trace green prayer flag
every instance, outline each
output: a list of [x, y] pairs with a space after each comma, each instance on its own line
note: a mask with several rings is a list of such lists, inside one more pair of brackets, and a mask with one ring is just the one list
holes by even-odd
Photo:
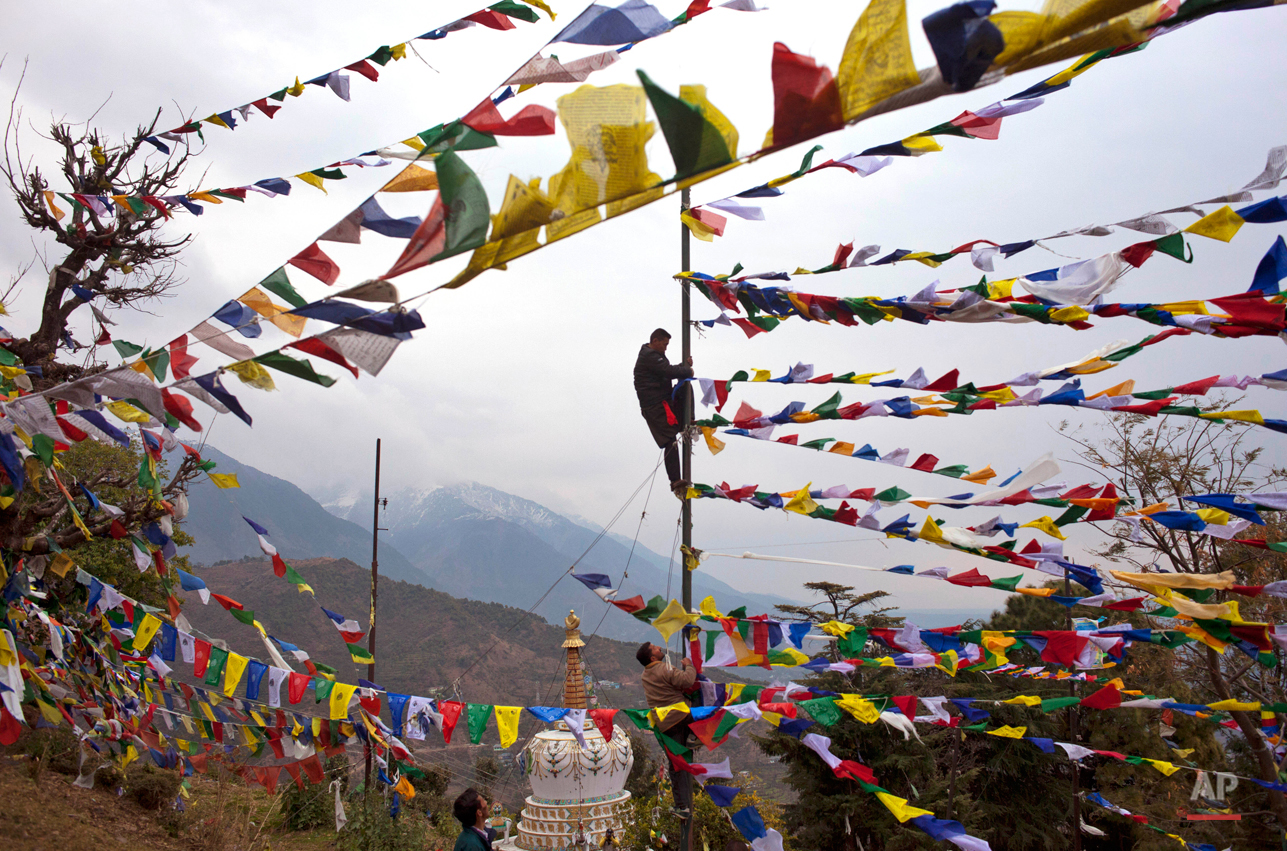
[[1157, 400], [1167, 398], [1172, 392], [1172, 387], [1160, 390], [1140, 392], [1131, 394], [1131, 397], [1146, 400]]
[[1047, 713], [1075, 705], [1080, 704], [1081, 700], [1080, 697], [1066, 696], [1057, 698], [1043, 699], [1040, 706], [1042, 712]]
[[238, 195], [227, 192], [223, 190], [215, 189], [213, 190], [208, 190], [210, 194], [215, 196], [229, 199], [244, 203], [244, 197], [239, 197]]
[[353, 662], [357, 664], [373, 664], [375, 660], [370, 652], [358, 644], [348, 644], [347, 647]]
[[260, 282], [258, 286], [281, 297], [293, 307], [298, 308], [306, 305], [307, 301], [296, 292], [290, 282], [284, 267], [280, 267]]
[[1153, 240], [1156, 250], [1187, 263], [1192, 263], [1194, 258], [1190, 247], [1187, 258], [1185, 256], [1187, 245], [1184, 240], [1182, 231]]
[[207, 685], [218, 685], [229, 654], [229, 652], [217, 646], [211, 646], [206, 675], [203, 682]]
[[393, 59], [393, 54], [391, 48], [387, 45], [383, 45], [366, 58], [383, 67], [386, 64]]
[[146, 363], [158, 382], [165, 382], [167, 371], [170, 360], [169, 352], [164, 348], [154, 351], [145, 351], [142, 356], [142, 360]]
[[52, 468], [54, 461], [54, 440], [46, 434], [37, 434], [32, 437], [32, 447], [34, 452], [46, 468]]
[[143, 351], [143, 347], [121, 340], [113, 339], [111, 344], [124, 360]]
[[1082, 506], [1070, 506], [1067, 510], [1054, 520], [1055, 526], [1063, 526], [1077, 521], [1090, 510]]
[[346, 179], [347, 176], [339, 169], [330, 169], [321, 168], [310, 171], [309, 173], [321, 178], [335, 180]]
[[834, 442], [834, 438], [827, 437], [827, 438], [816, 439], [798, 445], [802, 448], [808, 448], [820, 451], [829, 443]]
[[654, 733], [658, 741], [666, 751], [686, 759], [690, 758], [693, 752], [691, 748], [686, 747], [659, 730], [655, 730]]
[[648, 729], [650, 726], [647, 716], [647, 710], [639, 709], [621, 709], [620, 713], [628, 717], [635, 725], [638, 729]]
[[895, 486], [876, 494], [873, 498], [874, 501], [883, 502], [898, 502], [906, 499], [913, 495]]
[[723, 136], [715, 125], [707, 119], [700, 107], [672, 95], [655, 84], [641, 69], [637, 73], [658, 120], [675, 164], [676, 178], [681, 179], [725, 165], [733, 161], [733, 157]]
[[842, 400], [841, 395], [838, 391], [837, 393], [815, 408], [811, 412], [825, 419], [838, 419], [840, 415], [836, 412]]
[[963, 464], [947, 466], [934, 470], [934, 474], [949, 476], [953, 478], [959, 478], [969, 472], [968, 466]]
[[336, 669], [320, 662], [314, 661], [314, 665], [317, 670], [324, 673], [332, 675], [332, 676], [336, 674]]
[[286, 569], [284, 577], [287, 581], [297, 585], [302, 584], [307, 584], [305, 581], [289, 563], [286, 563]]
[[649, 623], [659, 615], [667, 607], [667, 601], [659, 595], [657, 595], [650, 599], [644, 609], [632, 613], [633, 616], [642, 621]]
[[516, 18], [527, 22], [536, 23], [539, 19], [536, 10], [528, 6], [509, 0], [500, 0], [502, 1], [487, 8], [492, 11], [498, 12], [512, 18]]
[[246, 625], [253, 625], [255, 618], [253, 610], [237, 609], [229, 609], [229, 613], [236, 619]]
[[324, 701], [329, 701], [330, 696], [336, 684], [334, 680], [325, 679], [315, 680], [316, 685], [315, 690], [315, 702], [320, 703]]
[[333, 385], [337, 380], [333, 377], [317, 373], [309, 361], [293, 358], [278, 351], [274, 351], [254, 358], [255, 362], [290, 375], [327, 387]]
[[488, 722], [494, 711], [493, 705], [484, 705], [468, 703], [466, 705], [469, 734], [471, 743], [476, 744], [480, 743]]
[[861, 655], [868, 639], [868, 633], [866, 627], [859, 627], [850, 632], [848, 636], [838, 638], [836, 646], [846, 658]]
[[477, 248], [485, 243], [490, 220], [490, 209], [486, 192], [475, 174], [454, 151], [446, 151], [438, 157], [435, 164], [439, 185], [441, 203], [444, 209], [450, 211], [445, 227], [446, 231], [444, 250], [434, 257], [434, 262]]
[[822, 697], [799, 702], [797, 705], [803, 708], [814, 721], [827, 726], [833, 725], [842, 719], [842, 712], [837, 706], [834, 697]]
[[1023, 575], [1016, 575], [1016, 576], [991, 580], [991, 587], [1007, 591], [1014, 592]]

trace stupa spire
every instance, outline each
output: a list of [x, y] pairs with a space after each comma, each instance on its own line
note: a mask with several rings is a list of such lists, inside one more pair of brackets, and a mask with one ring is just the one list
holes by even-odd
[[579, 649], [585, 645], [579, 629], [580, 620], [571, 609], [565, 621], [565, 640], [561, 646], [567, 650], [567, 668], [564, 692], [564, 707], [571, 709], [587, 709], [584, 681], [584, 674]]

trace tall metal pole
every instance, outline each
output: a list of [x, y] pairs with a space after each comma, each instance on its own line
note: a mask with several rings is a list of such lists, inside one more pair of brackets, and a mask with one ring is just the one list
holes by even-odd
[[[684, 439], [682, 445], [682, 478], [687, 482], [692, 483], [692, 445], [687, 438], [687, 432], [692, 422], [693, 414], [690, 391], [681, 395], [684, 401], [681, 421], [684, 428]], [[690, 284], [686, 279], [682, 282], [681, 325], [682, 357], [685, 364], [691, 355]], [[682, 504], [682, 542], [687, 551], [692, 549], [692, 501], [685, 498]], [[682, 602], [685, 612], [692, 611], [692, 582], [686, 556], [681, 559], [682, 583]], [[689, 803], [690, 816], [681, 822], [680, 851], [692, 851], [692, 815], [693, 805]], [[690, 231], [681, 221], [681, 267], [684, 272], [690, 271]], [[689, 210], [690, 192], [687, 187], [681, 190], [681, 211]], [[689, 630], [685, 629], [681, 634], [685, 645], [680, 647], [682, 652], [689, 638]]]
[[[372, 657], [372, 662], [368, 665], [367, 680], [375, 683], [375, 664], [376, 624], [378, 581], [378, 535], [379, 529], [381, 440], [377, 439], [375, 462], [375, 476], [372, 532], [373, 536], [373, 545], [371, 569], [371, 590], [370, 595], [371, 603], [369, 619], [368, 650]], [[365, 778], [364, 787], [369, 793], [372, 767], [372, 756], [369, 743], [364, 746], [365, 760]]]
[[[1081, 831], [1080, 768], [1080, 763], [1074, 760], [1070, 761], [1072, 768], [1072, 791], [1073, 795], [1072, 830], [1072, 851], [1081, 851], [1082, 846]], [[1070, 706], [1068, 720], [1070, 741], [1076, 744], [1078, 733], [1078, 718], [1075, 706]], [[1064, 597], [1070, 596], [1069, 572], [1065, 567], [1064, 586]], [[1071, 607], [1066, 610], [1066, 627], [1070, 632], [1073, 628]], [[1076, 681], [1070, 680], [1069, 684], [1070, 696], [1075, 697], [1077, 692]]]

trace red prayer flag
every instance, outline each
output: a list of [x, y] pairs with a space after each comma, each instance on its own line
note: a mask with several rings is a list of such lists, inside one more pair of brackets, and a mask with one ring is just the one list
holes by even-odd
[[308, 684], [311, 679], [309, 675], [295, 672], [291, 672], [288, 678], [288, 699], [291, 705], [297, 704], [301, 701], [307, 689]]
[[332, 285], [338, 280], [340, 273], [340, 267], [327, 255], [320, 248], [315, 241], [308, 248], [291, 258], [288, 263], [315, 277], [328, 285]]
[[1122, 701], [1120, 692], [1115, 686], [1109, 685], [1082, 699], [1081, 706], [1093, 709], [1110, 709], [1119, 707]]
[[488, 9], [484, 9], [466, 16], [463, 20], [471, 21], [496, 30], [505, 30], [514, 29], [515, 25], [508, 16]]
[[379, 77], [378, 70], [365, 59], [364, 59], [349, 65], [345, 66], [345, 70], [350, 70], [360, 74], [372, 81], [378, 81]]
[[871, 769], [864, 765], [846, 759], [841, 761], [832, 771], [838, 778], [846, 778], [874, 785], [877, 783], [877, 779]]
[[894, 696], [890, 698], [900, 710], [902, 714], [910, 719], [914, 719], [917, 703], [917, 697], [914, 695], [906, 695], [902, 696]]
[[588, 710], [587, 715], [595, 725], [603, 737], [605, 741], [611, 741], [614, 733], [614, 718], [618, 710], [614, 709], [599, 708]]
[[284, 561], [278, 553], [274, 553], [272, 559], [274, 574], [280, 578], [284, 577], [286, 573], [286, 565]]
[[528, 105], [509, 119], [504, 119], [495, 105], [490, 99], [485, 99], [461, 120], [463, 124], [479, 132], [503, 136], [541, 136], [554, 134], [556, 113], [547, 107], [535, 104]]
[[190, 429], [197, 432], [202, 430], [201, 424], [194, 418], [194, 407], [186, 397], [180, 396], [166, 389], [162, 389], [161, 393], [165, 410]]
[[456, 701], [440, 701], [439, 706], [443, 719], [443, 733], [445, 743], [449, 744], [454, 729], [464, 708], [464, 703]]
[[922, 389], [925, 391], [933, 391], [940, 392], [953, 390], [958, 386], [959, 378], [959, 369], [954, 369], [949, 372]]
[[262, 98], [251, 103], [269, 118], [273, 118], [275, 112], [281, 109], [281, 106], [272, 105], [268, 103], [266, 98]]
[[290, 343], [286, 347], [294, 348], [336, 364], [350, 371], [355, 378], [359, 377], [358, 369], [340, 354], [318, 338], [307, 338]]
[[910, 467], [910, 469], [927, 472], [932, 472], [939, 459], [936, 456], [926, 453], [917, 458], [915, 462]]
[[197, 363], [198, 358], [187, 353], [187, 334], [182, 334], [169, 344], [170, 360], [170, 367], [175, 379], [184, 379], [189, 377], [191, 368]]
[[780, 148], [844, 127], [844, 120], [838, 88], [829, 68], [816, 63], [811, 57], [793, 53], [783, 43], [775, 43], [771, 69], [771, 74], [774, 91], [774, 118], [772, 134], [773, 148]]
[[415, 231], [404, 250], [392, 267], [381, 278], [386, 280], [429, 264], [433, 258], [445, 250], [446, 228], [445, 213], [440, 194], [436, 194], [428, 214]]
[[194, 643], [195, 650], [193, 676], [199, 678], [204, 676], [208, 665], [211, 648], [210, 643], [200, 639], [196, 639]]
[[731, 731], [727, 731], [718, 741], [712, 739], [719, 727], [722, 720], [727, 713], [725, 709], [719, 709], [709, 717], [698, 721], [689, 722], [689, 728], [709, 751], [718, 748], [728, 737]]

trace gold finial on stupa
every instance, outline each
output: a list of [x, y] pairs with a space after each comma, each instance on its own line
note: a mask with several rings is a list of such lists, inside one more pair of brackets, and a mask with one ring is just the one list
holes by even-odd
[[565, 621], [565, 630], [566, 638], [562, 645], [567, 651], [567, 671], [565, 680], [564, 707], [572, 709], [587, 709], [583, 672], [580, 656], [580, 648], [585, 646], [579, 630], [580, 620], [575, 614], [574, 610], [571, 610]]
[[561, 646], [566, 649], [571, 648], [577, 648], [585, 646], [585, 642], [581, 640], [581, 636], [579, 628], [580, 624], [580, 619], [575, 614], [575, 610], [570, 610], [569, 615], [565, 619], [565, 640]]

